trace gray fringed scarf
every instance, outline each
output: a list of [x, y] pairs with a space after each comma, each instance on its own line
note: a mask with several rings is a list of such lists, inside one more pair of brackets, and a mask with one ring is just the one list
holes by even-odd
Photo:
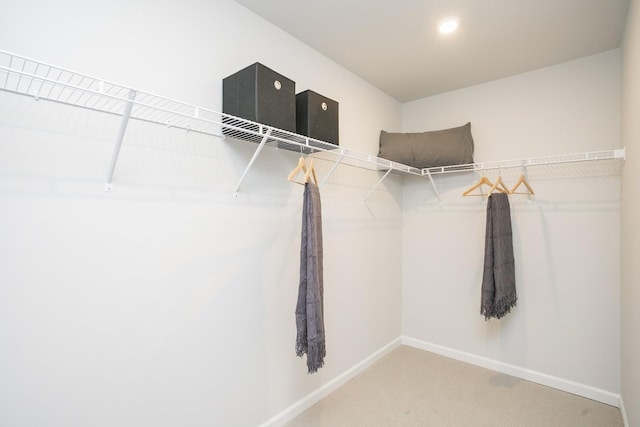
[[322, 226], [320, 196], [318, 186], [308, 181], [305, 185], [303, 206], [300, 263], [300, 279], [298, 297], [296, 309], [296, 325], [297, 329], [296, 354], [300, 357], [306, 353], [308, 373], [313, 373], [323, 366], [326, 353], [323, 314], [323, 267]]
[[487, 321], [492, 317], [500, 319], [510, 312], [511, 308], [515, 306], [517, 301], [515, 282], [515, 275], [510, 208], [508, 195], [503, 193], [495, 193], [490, 195], [487, 204], [487, 211], [484, 268], [483, 272], [481, 306], [481, 312]]

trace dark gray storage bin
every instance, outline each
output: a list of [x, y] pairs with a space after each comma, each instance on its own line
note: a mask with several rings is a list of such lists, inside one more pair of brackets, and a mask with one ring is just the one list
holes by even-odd
[[[292, 132], [296, 131], [295, 82], [265, 66], [259, 63], [255, 63], [223, 79], [223, 112], [238, 117]], [[225, 130], [223, 133], [241, 138], [243, 134], [231, 130]]]
[[311, 90], [306, 90], [296, 95], [296, 133], [337, 145], [339, 144], [339, 119], [338, 102], [330, 99]]

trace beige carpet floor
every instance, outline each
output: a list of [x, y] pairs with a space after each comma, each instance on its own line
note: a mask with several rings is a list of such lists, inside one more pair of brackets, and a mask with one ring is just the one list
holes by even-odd
[[401, 346], [391, 352], [367, 370], [287, 424], [287, 427], [336, 427], [417, 426], [540, 427], [623, 427], [623, 422], [619, 409], [611, 406], [534, 383], [406, 346]]

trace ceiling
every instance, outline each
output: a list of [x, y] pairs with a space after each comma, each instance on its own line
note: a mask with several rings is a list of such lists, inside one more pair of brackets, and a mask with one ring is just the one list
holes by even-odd
[[[618, 47], [623, 34], [629, 0], [321, 0], [235, 0], [239, 3], [364, 79], [399, 101], [405, 102], [446, 92], [598, 53]], [[437, 25], [440, 20], [451, 15], [459, 17], [460, 27], [455, 33], [444, 36], [438, 33]]]

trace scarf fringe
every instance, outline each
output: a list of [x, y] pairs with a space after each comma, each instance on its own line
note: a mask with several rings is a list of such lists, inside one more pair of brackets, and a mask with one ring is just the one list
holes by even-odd
[[481, 309], [481, 314], [485, 316], [485, 320], [488, 320], [493, 317], [499, 319], [505, 316], [510, 313], [511, 309], [517, 305], [517, 295], [514, 293], [494, 302], [487, 302], [482, 304]]
[[313, 340], [308, 344], [306, 337], [298, 335], [296, 343], [296, 353], [298, 357], [302, 357], [306, 352], [307, 356], [307, 363], [308, 373], [311, 374], [317, 372], [320, 368], [324, 366], [324, 358], [326, 354], [326, 349], [324, 341], [320, 342]]
[[307, 351], [308, 346], [307, 343], [307, 339], [306, 334], [298, 334], [296, 341], [296, 354], [298, 357], [302, 357]]

